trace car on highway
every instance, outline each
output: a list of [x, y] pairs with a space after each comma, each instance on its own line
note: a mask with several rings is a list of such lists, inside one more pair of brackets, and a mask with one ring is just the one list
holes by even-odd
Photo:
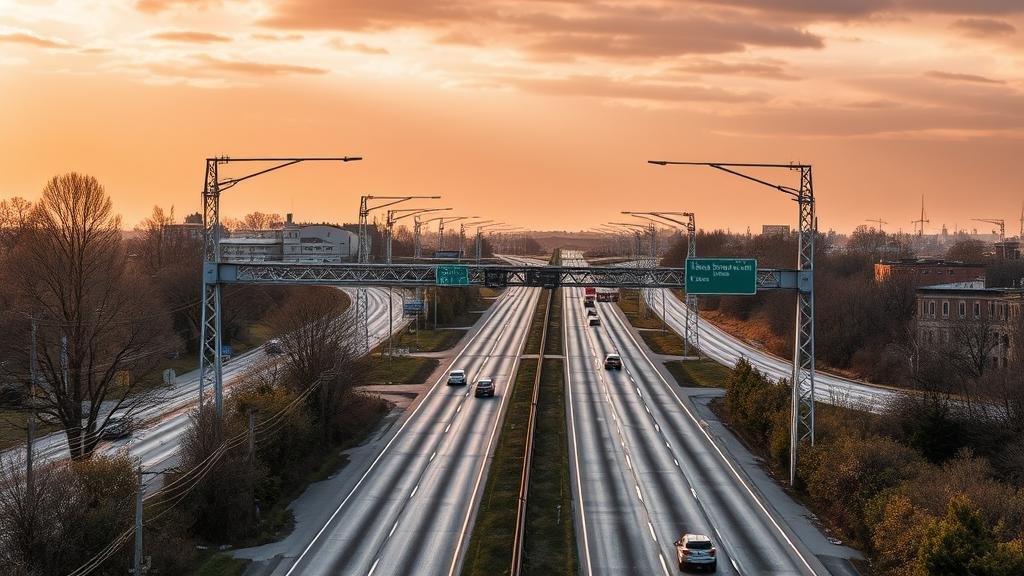
[[101, 438], [114, 440], [126, 437], [131, 435], [134, 429], [134, 423], [131, 417], [123, 415], [111, 415], [107, 420], [101, 432]]
[[451, 371], [448, 376], [447, 381], [447, 385], [463, 385], [467, 384], [467, 378], [464, 370], [458, 369]]
[[588, 309], [587, 312], [587, 316], [590, 317], [594, 317], [598, 316], [598, 313], [596, 309]]
[[717, 567], [716, 549], [708, 536], [696, 534], [684, 533], [675, 543], [677, 555], [677, 562], [680, 570], [685, 570], [691, 568], [703, 568], [713, 572]]
[[495, 388], [492, 379], [488, 378], [483, 378], [477, 381], [475, 392], [475, 397], [494, 397]]
[[607, 354], [604, 360], [604, 368], [607, 370], [613, 370], [611, 369], [622, 370], [622, 362], [620, 357], [618, 354], [610, 353], [612, 354]]
[[277, 354], [283, 353], [283, 349], [282, 344], [280, 340], [276, 338], [267, 341], [264, 345], [264, 350], [268, 355]]
[[601, 322], [599, 317], [590, 317], [589, 320], [589, 326], [600, 326]]

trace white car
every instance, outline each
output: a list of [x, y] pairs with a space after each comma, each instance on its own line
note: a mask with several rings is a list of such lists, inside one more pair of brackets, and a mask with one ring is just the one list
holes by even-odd
[[450, 372], [447, 381], [447, 385], [467, 385], [467, 378], [464, 370], [457, 369]]
[[688, 533], [682, 535], [675, 543], [677, 554], [677, 561], [680, 570], [696, 567], [706, 568], [713, 573], [716, 569], [717, 565], [716, 550], [708, 536]]

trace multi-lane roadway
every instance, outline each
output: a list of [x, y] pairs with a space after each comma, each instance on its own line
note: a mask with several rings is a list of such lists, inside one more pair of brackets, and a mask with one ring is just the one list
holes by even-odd
[[[102, 453], [111, 453], [126, 448], [133, 457], [138, 458], [146, 470], [161, 470], [176, 457], [181, 435], [189, 424], [188, 412], [198, 401], [199, 374], [196, 370], [177, 377], [174, 385], [162, 391], [152, 404], [136, 412], [133, 418], [140, 424], [130, 437], [116, 441], [102, 442], [98, 449]], [[389, 291], [385, 288], [368, 288], [369, 333], [372, 347], [387, 339], [390, 330], [399, 331], [409, 321], [402, 317], [402, 291]], [[223, 364], [223, 379], [226, 391], [248, 369], [267, 358], [262, 348], [256, 348], [237, 356]], [[52, 433], [39, 438], [33, 443], [36, 462], [68, 457], [67, 437], [62, 433]], [[5, 456], [13, 456], [25, 450], [18, 448], [6, 452]], [[345, 292], [355, 302], [355, 290], [346, 288]], [[392, 315], [389, 323], [389, 310]]]
[[[702, 319], [698, 322], [700, 352], [725, 366], [733, 366], [741, 359], [745, 359], [754, 367], [773, 379], [792, 379], [792, 360], [783, 359], [758, 349], [729, 334], [709, 321]], [[882, 411], [897, 393], [892, 389], [838, 376], [817, 370], [815, 377], [815, 396], [818, 401], [876, 412]], [[663, 318], [672, 330], [681, 335], [685, 333], [685, 304], [667, 289], [648, 289], [643, 291], [650, 310]]]
[[[577, 534], [583, 574], [676, 574], [675, 540], [684, 532], [710, 535], [716, 547], [719, 574], [826, 574], [818, 561], [770, 510], [730, 458], [703, 429], [688, 404], [663, 377], [632, 332], [614, 303], [596, 303], [600, 326], [590, 326], [581, 288], [563, 289], [563, 304], [572, 470], [577, 503]], [[618, 353], [623, 360], [623, 370], [604, 370], [603, 361], [607, 353]], [[585, 266], [584, 260], [564, 260], [564, 265]]]
[[[489, 461], [510, 395], [510, 390], [539, 292], [537, 288], [509, 288], [500, 296], [450, 367], [466, 370], [470, 382], [465, 386], [447, 386], [445, 375], [431, 383], [391, 437], [361, 473], [353, 475], [349, 485], [316, 506], [326, 510], [317, 522], [319, 527], [303, 539], [291, 538], [287, 549], [270, 562], [269, 571], [275, 575], [380, 574], [456, 574], [460, 569]], [[472, 383], [484, 376], [494, 379], [497, 394], [492, 398], [475, 398]], [[240, 551], [239, 556], [267, 560], [267, 550]]]

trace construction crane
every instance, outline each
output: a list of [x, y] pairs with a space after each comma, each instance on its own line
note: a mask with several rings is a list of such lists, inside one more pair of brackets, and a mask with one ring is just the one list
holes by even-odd
[[921, 209], [920, 218], [917, 220], [913, 220], [912, 224], [919, 226], [918, 235], [919, 237], [923, 236], [924, 224], [931, 222], [925, 218], [924, 196], [922, 195], [921, 205]]
[[999, 226], [999, 239], [1001, 247], [1003, 259], [1005, 259], [1006, 255], [1005, 232], [1005, 223], [1004, 219], [988, 219], [974, 218], [971, 220], [993, 224]]
[[1000, 241], [1005, 241], [1005, 221], [1002, 219], [990, 219], [974, 218], [971, 220], [993, 224], [999, 226], [999, 237]]
[[878, 225], [879, 232], [884, 232], [883, 228], [883, 224], [887, 224], [889, 223], [885, 221], [880, 218], [878, 219], [867, 219], [866, 221], [868, 222], [877, 223]]

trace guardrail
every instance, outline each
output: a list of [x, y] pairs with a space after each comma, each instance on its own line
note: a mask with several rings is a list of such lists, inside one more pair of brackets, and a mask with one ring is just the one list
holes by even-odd
[[542, 332], [537, 357], [537, 365], [533, 387], [527, 427], [527, 435], [524, 450], [523, 466], [522, 470], [513, 543], [513, 553], [510, 570], [511, 576], [517, 576], [521, 573], [523, 548], [525, 537], [526, 514], [530, 480], [538, 399], [542, 375], [550, 313], [554, 298], [555, 290], [550, 290], [544, 316]]

